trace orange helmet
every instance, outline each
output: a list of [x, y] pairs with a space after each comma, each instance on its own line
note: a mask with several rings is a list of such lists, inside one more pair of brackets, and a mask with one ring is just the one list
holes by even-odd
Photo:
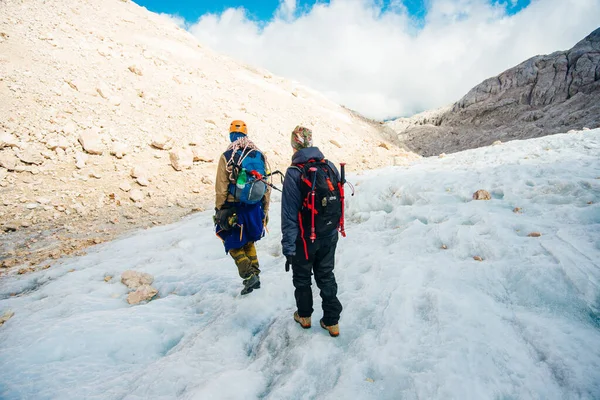
[[241, 133], [247, 135], [247, 127], [244, 121], [239, 120], [235, 120], [231, 122], [230, 127], [230, 133], [236, 132]]

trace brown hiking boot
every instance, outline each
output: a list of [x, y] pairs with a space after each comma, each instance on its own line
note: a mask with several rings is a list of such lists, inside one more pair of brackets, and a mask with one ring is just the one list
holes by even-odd
[[305, 329], [311, 328], [311, 317], [300, 317], [297, 311], [294, 314], [294, 320], [301, 325], [302, 328]]
[[331, 326], [327, 326], [324, 324], [322, 318], [320, 321], [321, 328], [328, 330], [329, 333], [331, 337], [335, 337], [339, 336], [339, 324], [336, 324]]
[[248, 278], [243, 280], [243, 283], [244, 287], [240, 293], [241, 295], [245, 295], [250, 293], [255, 289], [259, 289], [260, 287], [260, 280], [258, 275], [253, 274]]

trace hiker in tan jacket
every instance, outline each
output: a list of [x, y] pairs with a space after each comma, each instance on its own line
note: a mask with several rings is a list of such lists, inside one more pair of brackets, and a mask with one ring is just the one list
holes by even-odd
[[254, 143], [247, 138], [247, 127], [243, 121], [236, 120], [231, 123], [230, 130], [230, 137], [231, 143], [225, 152], [221, 155], [218, 166], [215, 187], [215, 217], [216, 233], [222, 240], [226, 251], [234, 260], [243, 283], [242, 295], [250, 293], [255, 289], [260, 289], [260, 271], [255, 242], [263, 238], [268, 220], [268, 210], [270, 198], [270, 189], [264, 180], [266, 173], [266, 158]]

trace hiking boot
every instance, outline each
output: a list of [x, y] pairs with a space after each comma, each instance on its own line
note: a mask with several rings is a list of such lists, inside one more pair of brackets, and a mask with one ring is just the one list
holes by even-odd
[[300, 317], [297, 311], [294, 314], [294, 320], [298, 323], [300, 324], [303, 329], [307, 329], [311, 328], [311, 317]]
[[324, 324], [322, 318], [320, 321], [320, 326], [324, 329], [328, 331], [331, 337], [335, 337], [339, 336], [339, 324], [331, 325], [332, 326], [327, 326]]
[[250, 293], [255, 289], [259, 289], [260, 287], [260, 281], [259, 276], [253, 274], [248, 278], [243, 280], [243, 283], [244, 287], [240, 293], [241, 295], [245, 295]]

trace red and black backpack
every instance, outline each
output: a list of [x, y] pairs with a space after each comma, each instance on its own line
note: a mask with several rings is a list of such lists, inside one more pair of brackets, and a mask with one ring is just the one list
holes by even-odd
[[306, 239], [313, 241], [318, 237], [330, 233], [335, 230], [340, 231], [344, 237], [344, 196], [343, 183], [326, 159], [316, 160], [311, 159], [304, 164], [298, 164], [292, 165], [301, 172], [301, 181], [300, 185], [302, 205], [298, 215], [301, 236], [305, 244], [305, 254], [306, 252]]

